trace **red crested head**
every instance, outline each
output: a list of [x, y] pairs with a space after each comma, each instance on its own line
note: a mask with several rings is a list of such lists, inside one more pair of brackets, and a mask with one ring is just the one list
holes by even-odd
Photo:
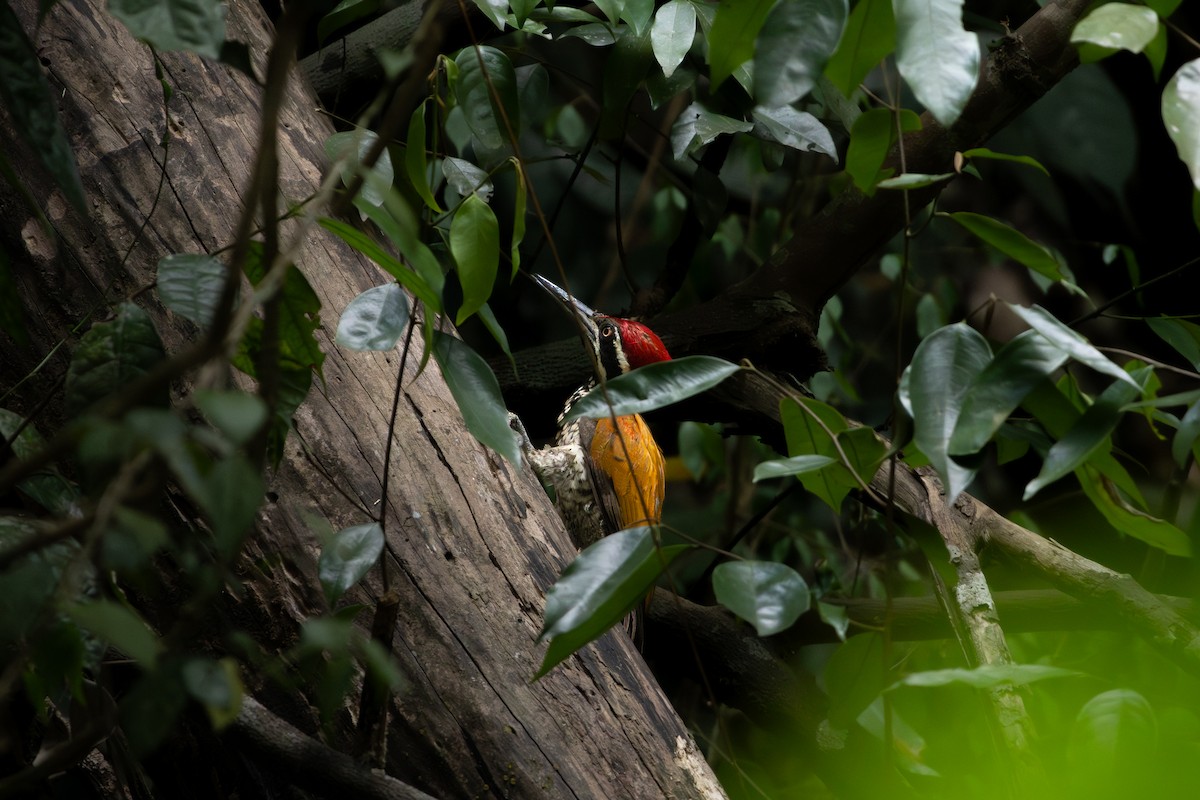
[[[620, 346], [629, 370], [661, 361], [671, 360], [671, 356], [662, 341], [652, 330], [642, 323], [627, 319], [610, 317], [601, 317], [614, 323], [619, 334]], [[601, 335], [603, 336], [603, 325], [601, 325]]]

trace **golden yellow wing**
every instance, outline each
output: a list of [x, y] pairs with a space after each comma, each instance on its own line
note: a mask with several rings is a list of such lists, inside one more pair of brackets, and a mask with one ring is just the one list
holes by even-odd
[[590, 455], [600, 469], [611, 477], [618, 501], [622, 529], [659, 523], [665, 489], [665, 460], [661, 451], [640, 414], [617, 417], [615, 427], [612, 419], [597, 419], [595, 432], [591, 440]]

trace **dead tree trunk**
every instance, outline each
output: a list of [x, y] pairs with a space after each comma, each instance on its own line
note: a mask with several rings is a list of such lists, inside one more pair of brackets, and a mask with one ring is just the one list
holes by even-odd
[[[515, 469], [472, 439], [433, 362], [418, 376], [419, 352], [407, 361], [393, 452], [385, 560], [399, 611], [393, 647], [409, 686], [391, 702], [386, 772], [437, 797], [719, 797], [721, 793], [687, 731], [628, 640], [613, 632], [535, 684], [530, 682], [544, 649], [535, 642], [546, 590], [575, 552], [540, 486], [527, 469]], [[0, 389], [30, 376], [5, 403], [20, 414], [33, 413], [42, 398], [54, 396], [80, 323], [93, 311], [102, 319], [108, 304], [134, 296], [151, 312], [169, 353], [188, 344], [196, 329], [159, 308], [149, 292], [158, 259], [170, 253], [214, 252], [229, 244], [254, 153], [261, 90], [243, 74], [187, 54], [161, 53], [165, 81], [175, 90], [165, 108], [151, 52], [92, 0], [62, 0], [36, 28], [37, 2], [17, 0], [16, 11], [37, 49], [60, 103], [60, 113], [79, 160], [88, 204], [86, 216], [73, 211], [27, 152], [10, 159], [56, 230], [51, 238], [15, 193], [0, 194], [0, 244], [10, 258], [32, 341], [24, 347], [0, 337]], [[242, 592], [228, 593], [215, 613], [250, 631], [268, 652], [289, 647], [303, 618], [325, 610], [317, 576], [314, 519], [339, 527], [365, 522], [382, 495], [383, 456], [399, 357], [341, 353], [331, 340], [337, 315], [354, 295], [386, 278], [335, 238], [313, 233], [295, 259], [321, 298], [326, 352], [324, 379], [301, 409], [282, 464], [269, 478], [268, 502], [241, 564]], [[214, 765], [259, 758], [237, 740], [195, 735], [171, 740], [154, 779], [156, 797], [254, 795], [253, 788], [227, 784]], [[324, 139], [333, 131], [298, 75], [289, 88], [280, 132], [281, 193], [290, 202], [309, 196], [322, 176]], [[247, 42], [260, 70], [273, 28], [257, 2], [235, 0], [229, 5], [228, 38]], [[318, 726], [306, 699], [284, 695], [257, 676], [246, 675], [250, 690], [274, 713], [310, 735]], [[352, 740], [354, 712], [347, 708], [329, 741], [336, 746]], [[372, 605], [385, 589], [374, 579], [350, 599]], [[50, 430], [63, 414], [53, 400], [36, 425]], [[170, 618], [169, 607], [147, 610], [147, 616]], [[60, 340], [67, 344], [38, 366]]]

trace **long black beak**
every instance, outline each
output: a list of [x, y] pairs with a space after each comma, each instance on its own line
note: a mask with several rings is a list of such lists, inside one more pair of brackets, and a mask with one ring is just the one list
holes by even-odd
[[584, 328], [588, 337], [594, 342], [598, 339], [598, 329], [595, 319], [595, 311], [543, 276], [535, 273], [533, 278], [537, 284], [553, 296], [570, 312], [577, 318]]

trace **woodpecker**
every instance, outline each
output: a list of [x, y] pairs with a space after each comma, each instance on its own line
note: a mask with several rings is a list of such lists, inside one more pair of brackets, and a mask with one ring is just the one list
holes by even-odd
[[558, 419], [558, 428], [553, 445], [536, 451], [518, 420], [513, 419], [525, 452], [538, 476], [555, 489], [557, 508], [576, 545], [582, 549], [616, 530], [660, 523], [665, 483], [663, 453], [642, 417], [636, 414], [605, 418], [563, 421], [573, 405], [603, 379], [607, 380], [645, 365], [671, 359], [659, 336], [639, 321], [599, 314], [541, 275], [534, 275], [535, 281], [567, 307], [579, 321], [585, 342], [591, 348], [599, 375], [572, 393]]

